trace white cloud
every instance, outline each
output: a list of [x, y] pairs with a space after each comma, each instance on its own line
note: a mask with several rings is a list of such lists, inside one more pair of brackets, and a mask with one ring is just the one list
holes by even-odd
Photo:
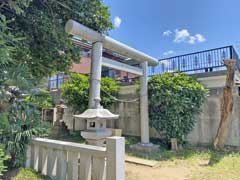
[[190, 34], [187, 29], [184, 29], [180, 30], [176, 29], [175, 32], [175, 37], [174, 42], [178, 43], [183, 42], [185, 42], [190, 36]]
[[204, 42], [206, 41], [206, 38], [201, 34], [197, 34], [194, 36], [190, 36], [188, 42], [188, 43], [192, 44]]
[[196, 37], [198, 42], [205, 42], [206, 40], [206, 38], [201, 34], [196, 34], [195, 37]]
[[167, 30], [163, 32], [163, 36], [170, 36], [172, 33], [172, 31], [168, 30]]
[[165, 56], [171, 55], [175, 53], [173, 50], [170, 50], [165, 52], [162, 54]]
[[191, 44], [195, 44], [196, 40], [197, 40], [195, 36], [189, 36], [189, 38], [188, 43]]
[[184, 29], [180, 30], [176, 29], [175, 32], [175, 37], [174, 42], [179, 43], [183, 42], [191, 44], [199, 43], [207, 41], [206, 40], [206, 38], [201, 34], [191, 35], [187, 29]]
[[114, 19], [113, 25], [115, 28], [119, 28], [122, 22], [122, 19], [118, 16], [117, 15]]

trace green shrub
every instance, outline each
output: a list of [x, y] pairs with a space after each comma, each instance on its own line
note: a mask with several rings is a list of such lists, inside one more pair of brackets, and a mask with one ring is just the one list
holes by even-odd
[[196, 120], [195, 116], [200, 110], [207, 92], [207, 89], [194, 78], [185, 74], [181, 73], [165, 73], [167, 74], [158, 75], [150, 78], [149, 83], [149, 104], [150, 122], [150, 126], [156, 129], [159, 133], [163, 133], [168, 141], [172, 138], [177, 138], [180, 143], [182, 143], [187, 135], [193, 128]]
[[25, 161], [25, 154], [26, 146], [33, 135], [34, 136], [42, 136], [46, 135], [48, 129], [44, 126], [40, 120], [41, 115], [39, 110], [33, 105], [21, 100], [18, 100], [13, 102], [10, 107], [8, 112], [4, 113], [0, 113], [0, 141], [3, 146], [5, 151], [10, 157], [8, 161], [8, 167], [10, 168], [19, 167], [23, 165]]
[[53, 102], [51, 94], [48, 91], [44, 90], [36, 90], [34, 91], [29, 95], [25, 98], [26, 101], [32, 103], [40, 109], [47, 108], [51, 108], [53, 106]]
[[[90, 86], [89, 81], [89, 77], [87, 76], [75, 73], [70, 74], [70, 80], [63, 84], [62, 89], [62, 96], [66, 101], [67, 99], [67, 104], [72, 107], [73, 107], [74, 110], [79, 112], [80, 113], [87, 109], [88, 105], [89, 89]], [[101, 105], [106, 108], [111, 106], [113, 104], [114, 100], [112, 96], [116, 95], [119, 89], [119, 87], [116, 81], [110, 78], [102, 78], [101, 83]]]
[[18, 173], [13, 179], [14, 180], [44, 180], [49, 179], [51, 178], [47, 178], [40, 174], [36, 172], [32, 169], [25, 169], [21, 168]]
[[7, 156], [5, 154], [3, 149], [1, 145], [0, 146], [0, 178], [3, 174], [3, 172], [5, 172], [7, 167], [4, 165], [4, 161], [7, 160]]

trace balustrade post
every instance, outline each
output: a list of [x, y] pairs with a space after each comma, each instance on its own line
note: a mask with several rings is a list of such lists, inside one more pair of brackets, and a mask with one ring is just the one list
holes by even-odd
[[57, 164], [56, 177], [60, 180], [66, 180], [67, 168], [67, 151], [63, 150], [58, 150], [57, 153]]
[[38, 151], [38, 165], [37, 170], [38, 172], [42, 172], [43, 166], [43, 147], [41, 146], [39, 146]]
[[53, 149], [47, 149], [47, 155], [48, 153], [47, 158], [47, 174], [48, 176], [53, 177], [54, 162], [53, 151]]
[[26, 161], [25, 166], [26, 168], [30, 168], [31, 166], [31, 145], [28, 145], [27, 148], [26, 157]]
[[92, 180], [105, 180], [106, 178], [106, 165], [105, 158], [93, 157], [92, 166]]
[[76, 180], [78, 180], [78, 153], [73, 151], [68, 151], [68, 173], [67, 171], [68, 176], [67, 179]]
[[43, 147], [42, 152], [43, 150], [42, 155], [42, 171], [41, 171], [43, 175], [47, 175], [47, 164], [48, 156], [47, 147]]
[[124, 137], [110, 137], [106, 139], [107, 157], [107, 176], [106, 180], [125, 180], [125, 141]]
[[85, 153], [80, 153], [80, 167], [79, 176], [80, 178], [78, 179], [83, 180], [91, 180], [91, 177], [92, 173], [91, 175], [92, 163], [92, 158], [91, 154]]

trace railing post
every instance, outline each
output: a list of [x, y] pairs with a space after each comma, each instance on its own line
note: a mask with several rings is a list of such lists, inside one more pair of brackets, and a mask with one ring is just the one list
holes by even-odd
[[44, 146], [42, 150], [43, 150], [42, 159], [42, 169], [41, 173], [44, 175], [47, 175], [47, 166], [48, 154], [47, 147]]
[[122, 137], [110, 137], [106, 139], [107, 162], [107, 179], [105, 180], [125, 180], [125, 139]]
[[63, 150], [58, 150], [57, 153], [57, 164], [56, 177], [60, 180], [66, 180], [67, 168], [67, 151]]
[[30, 168], [31, 162], [31, 145], [27, 145], [26, 157], [26, 161], [25, 166], [26, 168]]
[[38, 172], [42, 172], [43, 166], [43, 147], [39, 145], [38, 152], [38, 165], [37, 170]]
[[233, 48], [234, 47], [230, 46], [230, 59], [233, 59]]
[[106, 180], [106, 173], [105, 158], [93, 157], [92, 162], [92, 180]]
[[92, 168], [92, 158], [91, 154], [85, 153], [80, 153], [80, 167], [79, 176], [80, 178], [78, 179], [83, 180], [91, 180], [91, 176], [92, 176], [91, 172]]
[[67, 171], [68, 177], [68, 179], [74, 180], [78, 180], [78, 173], [79, 175], [78, 170], [78, 153], [73, 151], [68, 151], [68, 167], [67, 165], [68, 169], [68, 173]]

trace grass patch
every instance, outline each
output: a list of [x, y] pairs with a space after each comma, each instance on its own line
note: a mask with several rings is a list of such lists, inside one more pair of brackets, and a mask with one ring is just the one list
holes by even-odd
[[21, 180], [49, 180], [51, 179], [46, 177], [42, 175], [41, 175], [33, 170], [31, 169], [27, 169], [22, 168], [18, 169], [14, 169], [9, 171], [5, 174], [3, 179]]
[[223, 153], [219, 152], [212, 152], [208, 165], [204, 167], [203, 168], [201, 171], [193, 173], [192, 180], [209, 180], [213, 179], [220, 180], [240, 180], [240, 153], [238, 152], [227, 152]]
[[65, 141], [69, 142], [80, 143], [82, 144], [86, 142], [84, 138], [83, 140], [83, 137], [80, 135], [80, 131], [76, 131], [72, 132], [70, 133], [72, 134], [61, 137], [57, 138], [57, 140]]
[[240, 151], [214, 151], [211, 147], [205, 148], [200, 148], [184, 147], [184, 149], [177, 152], [172, 151], [167, 149], [166, 143], [158, 142], [153, 142], [160, 145], [159, 151], [155, 153], [146, 153], [133, 151], [129, 148], [131, 144], [134, 144], [140, 141], [140, 140], [134, 137], [126, 137], [126, 153], [129, 155], [147, 159], [160, 161], [161, 167], [172, 166], [170, 167], [184, 166], [189, 168], [191, 172], [189, 177], [186, 179], [193, 180], [240, 180]]

